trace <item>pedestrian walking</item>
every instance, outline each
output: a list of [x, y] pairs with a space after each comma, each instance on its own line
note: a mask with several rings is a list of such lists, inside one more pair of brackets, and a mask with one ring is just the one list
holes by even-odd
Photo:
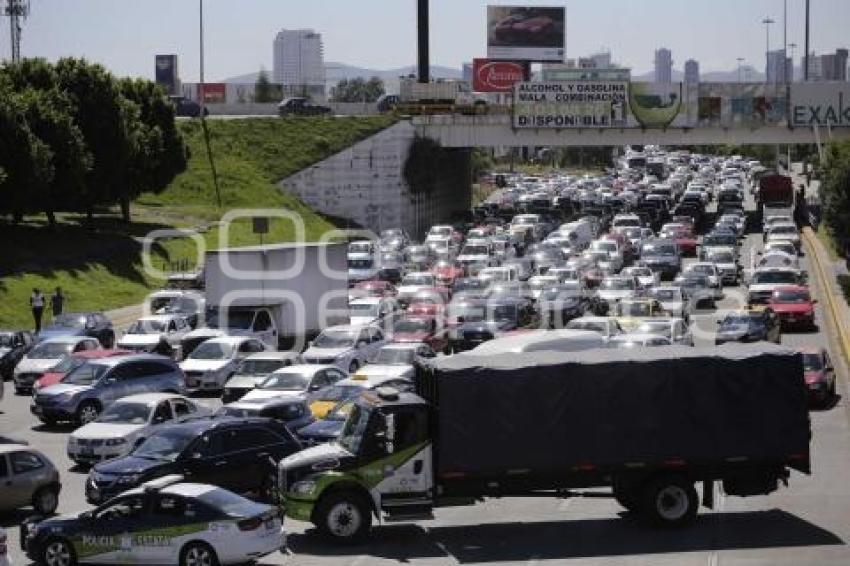
[[42, 292], [38, 288], [34, 288], [30, 300], [30, 304], [35, 325], [35, 331], [36, 333], [40, 332], [43, 312], [45, 303], [45, 298]]
[[51, 306], [52, 314], [54, 318], [62, 314], [63, 312], [65, 297], [62, 292], [61, 287], [56, 287], [54, 293], [51, 297]]

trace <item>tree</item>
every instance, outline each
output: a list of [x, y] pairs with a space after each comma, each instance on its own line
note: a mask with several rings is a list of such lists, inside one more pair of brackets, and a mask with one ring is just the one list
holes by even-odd
[[258, 103], [268, 103], [279, 102], [276, 98], [268, 74], [265, 69], [261, 69], [256, 80], [255, 87], [254, 101]]
[[822, 181], [820, 193], [823, 209], [823, 220], [837, 240], [843, 244], [850, 241], [850, 142], [832, 142], [826, 148], [824, 161], [821, 168], [822, 174]]
[[377, 77], [372, 77], [368, 82], [359, 77], [350, 80], [346, 79], [341, 80], [331, 91], [331, 96], [334, 101], [339, 102], [363, 102], [372, 103], [376, 102], [379, 97], [385, 93], [385, 88], [382, 80]]

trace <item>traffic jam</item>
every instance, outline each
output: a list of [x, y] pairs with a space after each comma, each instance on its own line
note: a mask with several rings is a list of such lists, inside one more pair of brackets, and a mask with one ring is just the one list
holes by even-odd
[[[287, 531], [292, 523], [313, 523], [312, 536], [337, 544], [367, 541], [375, 523], [428, 521], [444, 505], [474, 505], [489, 497], [571, 497], [601, 487], [626, 510], [661, 528], [691, 523], [701, 505], [712, 509], [719, 485], [726, 495], [766, 495], [787, 484], [792, 470], [809, 475], [810, 409], [828, 409], [836, 396], [835, 371], [827, 349], [804, 337], [820, 328], [795, 216], [792, 179], [741, 156], [722, 157], [650, 146], [624, 148], [615, 166], [595, 176], [554, 170], [542, 175], [491, 173], [494, 191], [461, 221], [431, 226], [419, 241], [399, 228], [340, 244], [268, 246], [267, 261], [271, 266], [303, 251], [306, 267], [276, 291], [298, 292], [307, 309], [267, 297], [276, 290], [263, 285], [263, 298], [225, 306], [227, 293], [257, 291], [258, 282], [233, 279], [216, 266], [225, 254], [251, 268], [256, 249], [207, 252], [203, 272], [177, 275], [148, 299], [148, 313], [122, 331], [98, 312], [66, 313], [35, 334], [25, 330], [0, 330], [0, 363], [7, 405], [27, 405], [36, 441], [0, 436], [0, 513], [18, 513], [20, 551], [37, 564], [64, 566], [80, 563], [238, 564], [287, 551]], [[341, 290], [348, 296], [337, 321], [313, 312], [322, 295]], [[345, 271], [345, 282], [327, 276], [317, 257]], [[64, 443], [61, 455], [41, 447], [40, 438]], [[706, 416], [708, 408], [730, 415], [723, 423]], [[0, 551], [11, 543], [11, 534], [0, 529]]]

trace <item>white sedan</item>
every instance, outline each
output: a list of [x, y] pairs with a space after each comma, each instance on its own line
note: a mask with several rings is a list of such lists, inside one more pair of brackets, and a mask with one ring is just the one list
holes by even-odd
[[121, 398], [110, 405], [96, 420], [73, 431], [69, 437], [67, 447], [68, 456], [77, 463], [87, 465], [125, 455], [150, 434], [153, 428], [160, 424], [191, 416], [202, 416], [212, 414], [209, 409], [183, 396], [165, 393], [144, 393]]

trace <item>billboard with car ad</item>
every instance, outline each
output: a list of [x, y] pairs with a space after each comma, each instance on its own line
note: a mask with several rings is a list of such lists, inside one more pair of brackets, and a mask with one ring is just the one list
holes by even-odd
[[566, 34], [566, 11], [563, 7], [502, 6], [488, 6], [487, 17], [488, 58], [503, 60], [545, 62], [563, 62], [565, 58]]
[[472, 78], [473, 92], [492, 92], [499, 93], [512, 92], [515, 84], [529, 79], [528, 65], [520, 62], [506, 61], [496, 61], [488, 59], [474, 59]]
[[169, 95], [176, 95], [179, 90], [178, 56], [173, 54], [162, 54], [155, 56], [155, 79], [156, 83], [163, 86]]
[[625, 81], [578, 81], [574, 82], [524, 82], [516, 85], [514, 99], [514, 114], [513, 123], [515, 128], [606, 128], [627, 126], [628, 87], [629, 83]]

